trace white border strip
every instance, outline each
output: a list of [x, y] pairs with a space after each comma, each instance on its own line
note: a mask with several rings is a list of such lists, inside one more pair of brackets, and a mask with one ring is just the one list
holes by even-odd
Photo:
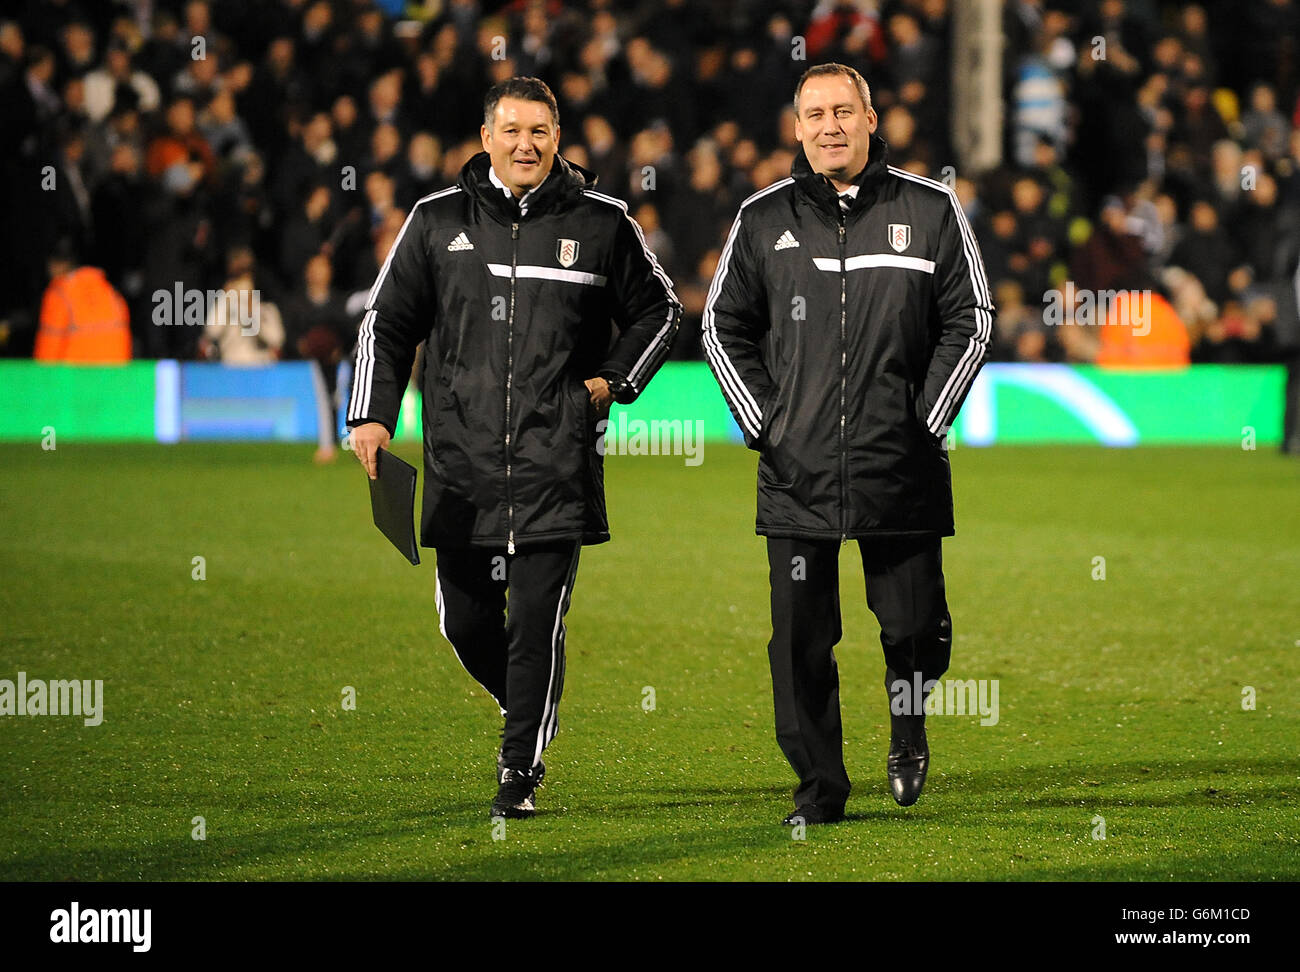
[[746, 431], [754, 438], [759, 438], [761, 426], [761, 409], [728, 356], [717, 333], [715, 305], [729, 269], [734, 244], [739, 232], [744, 210], [749, 204], [766, 195], [794, 183], [794, 178], [785, 178], [752, 195], [742, 202], [729, 234], [709, 291], [703, 315], [702, 343], [711, 367]]
[[946, 382], [926, 420], [927, 425], [932, 434], [940, 436], [953, 403], [965, 394], [986, 352], [991, 339], [993, 307], [984, 267], [974, 235], [954, 190], [943, 183], [916, 175], [889, 165], [888, 170], [897, 176], [944, 193], [949, 199], [962, 237], [963, 251], [968, 267], [974, 301], [975, 333], [969, 340], [966, 350]]
[[[517, 278], [527, 278], [544, 279], [593, 286], [605, 286], [608, 277], [599, 274], [533, 265], [517, 265], [513, 270]], [[512, 267], [504, 264], [488, 263], [486, 265], [493, 275], [507, 278], [511, 277]]]

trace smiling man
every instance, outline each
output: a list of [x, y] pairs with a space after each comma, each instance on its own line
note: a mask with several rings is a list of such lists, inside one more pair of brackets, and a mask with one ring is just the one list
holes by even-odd
[[505, 719], [491, 814], [525, 818], [535, 813], [534, 792], [545, 770], [541, 755], [556, 734], [565, 672], [565, 625], [581, 546], [609, 540], [597, 425], [612, 401], [633, 402], [663, 362], [679, 325], [680, 303], [624, 202], [594, 191], [594, 176], [558, 155], [560, 132], [556, 100], [543, 81], [515, 77], [492, 87], [485, 101], [481, 152], [466, 162], [456, 185], [418, 200], [372, 286], [358, 341], [355, 379], [348, 417], [355, 453], [374, 479], [377, 450], [389, 445], [417, 346], [425, 342], [422, 377], [425, 478], [420, 543], [437, 549], [436, 591], [441, 630], [466, 670], [495, 699]]
[[992, 333], [994, 311], [979, 252], [955, 193], [943, 184], [890, 167], [866, 81], [853, 68], [831, 63], [808, 69], [795, 91], [796, 136], [803, 147], [790, 175], [743, 202], [721, 256], [704, 311], [703, 341], [709, 362], [748, 445], [759, 452], [757, 532], [767, 537], [773, 633], [769, 645], [777, 740], [799, 779], [787, 824], [842, 820], [851, 785], [844, 765], [835, 646], [841, 638], [838, 555], [844, 541], [857, 539], [865, 574], [867, 602], [880, 624], [892, 730], [885, 771], [894, 800], [906, 807], [919, 799], [930, 759], [919, 686], [942, 675], [949, 663], [952, 633], [941, 564], [941, 538], [955, 533], [946, 434], [981, 365]]

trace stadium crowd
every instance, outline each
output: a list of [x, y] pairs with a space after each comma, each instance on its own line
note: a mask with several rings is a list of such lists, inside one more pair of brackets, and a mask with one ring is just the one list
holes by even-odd
[[[414, 201], [452, 181], [479, 144], [482, 95], [499, 78], [531, 74], [548, 81], [560, 101], [563, 155], [598, 174], [602, 190], [627, 200], [687, 308], [675, 357], [699, 357], [698, 321], [722, 242], [742, 198], [788, 174], [794, 153], [792, 94], [799, 75], [812, 63], [840, 60], [867, 76], [892, 164], [953, 183], [977, 231], [999, 311], [994, 360], [1106, 361], [1105, 328], [1054, 327], [1048, 309], [1059, 294], [1071, 314], [1078, 292], [1152, 288], [1172, 310], [1173, 360], [1266, 363], [1300, 355], [1296, 300], [1300, 239], [1299, 9], [1293, 0], [1184, 4], [1115, 0], [1075, 4], [1010, 0], [1004, 6], [1004, 163], [988, 173], [965, 172], [951, 144], [950, 0], [512, 1], [439, 0], [28, 0], [22, 12], [0, 22], [0, 199], [7, 217], [0, 245], [0, 355], [59, 358], [59, 328], [85, 300], [104, 320], [123, 300], [129, 343], [120, 334], [89, 344], [89, 356], [204, 357], [249, 363], [308, 356], [328, 364], [348, 354], [367, 290]], [[214, 307], [202, 326], [160, 326], [154, 294], [183, 288], [261, 292], [261, 326], [255, 335], [219, 323], [236, 308]]]

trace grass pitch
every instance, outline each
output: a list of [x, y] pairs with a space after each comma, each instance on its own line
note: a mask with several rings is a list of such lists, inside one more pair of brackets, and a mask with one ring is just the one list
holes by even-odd
[[[190, 444], [175, 446], [0, 447], [0, 678], [104, 679], [103, 725], [87, 728], [78, 717], [0, 716], [0, 880], [518, 879], [1259, 880], [1300, 878], [1300, 464], [1261, 450], [958, 449], [953, 455], [958, 535], [944, 544], [955, 640], [950, 678], [999, 679], [999, 723], [957, 716], [929, 720], [933, 767], [921, 803], [905, 811], [892, 804], [883, 774], [888, 731], [878, 630], [866, 607], [855, 546], [841, 556], [845, 638], [839, 649], [851, 819], [796, 839], [781, 825], [794, 781], [772, 735], [765, 550], [753, 531], [755, 456], [738, 447], [709, 446], [698, 468], [671, 457], [611, 457], [608, 474], [613, 543], [584, 550], [569, 618], [567, 685], [536, 818], [495, 833], [488, 816], [500, 719], [438, 633], [431, 565], [410, 568], [370, 524], [364, 475], [347, 454], [335, 468], [313, 468], [308, 447]], [[345, 686], [356, 690], [356, 711], [341, 707]]]

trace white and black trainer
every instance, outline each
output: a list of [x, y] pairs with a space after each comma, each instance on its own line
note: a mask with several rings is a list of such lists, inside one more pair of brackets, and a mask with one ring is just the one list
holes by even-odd
[[532, 817], [536, 812], [534, 801], [535, 790], [539, 781], [533, 774], [507, 767], [501, 770], [499, 789], [491, 807], [491, 816], [495, 817], [499, 816], [511, 819], [521, 819]]

